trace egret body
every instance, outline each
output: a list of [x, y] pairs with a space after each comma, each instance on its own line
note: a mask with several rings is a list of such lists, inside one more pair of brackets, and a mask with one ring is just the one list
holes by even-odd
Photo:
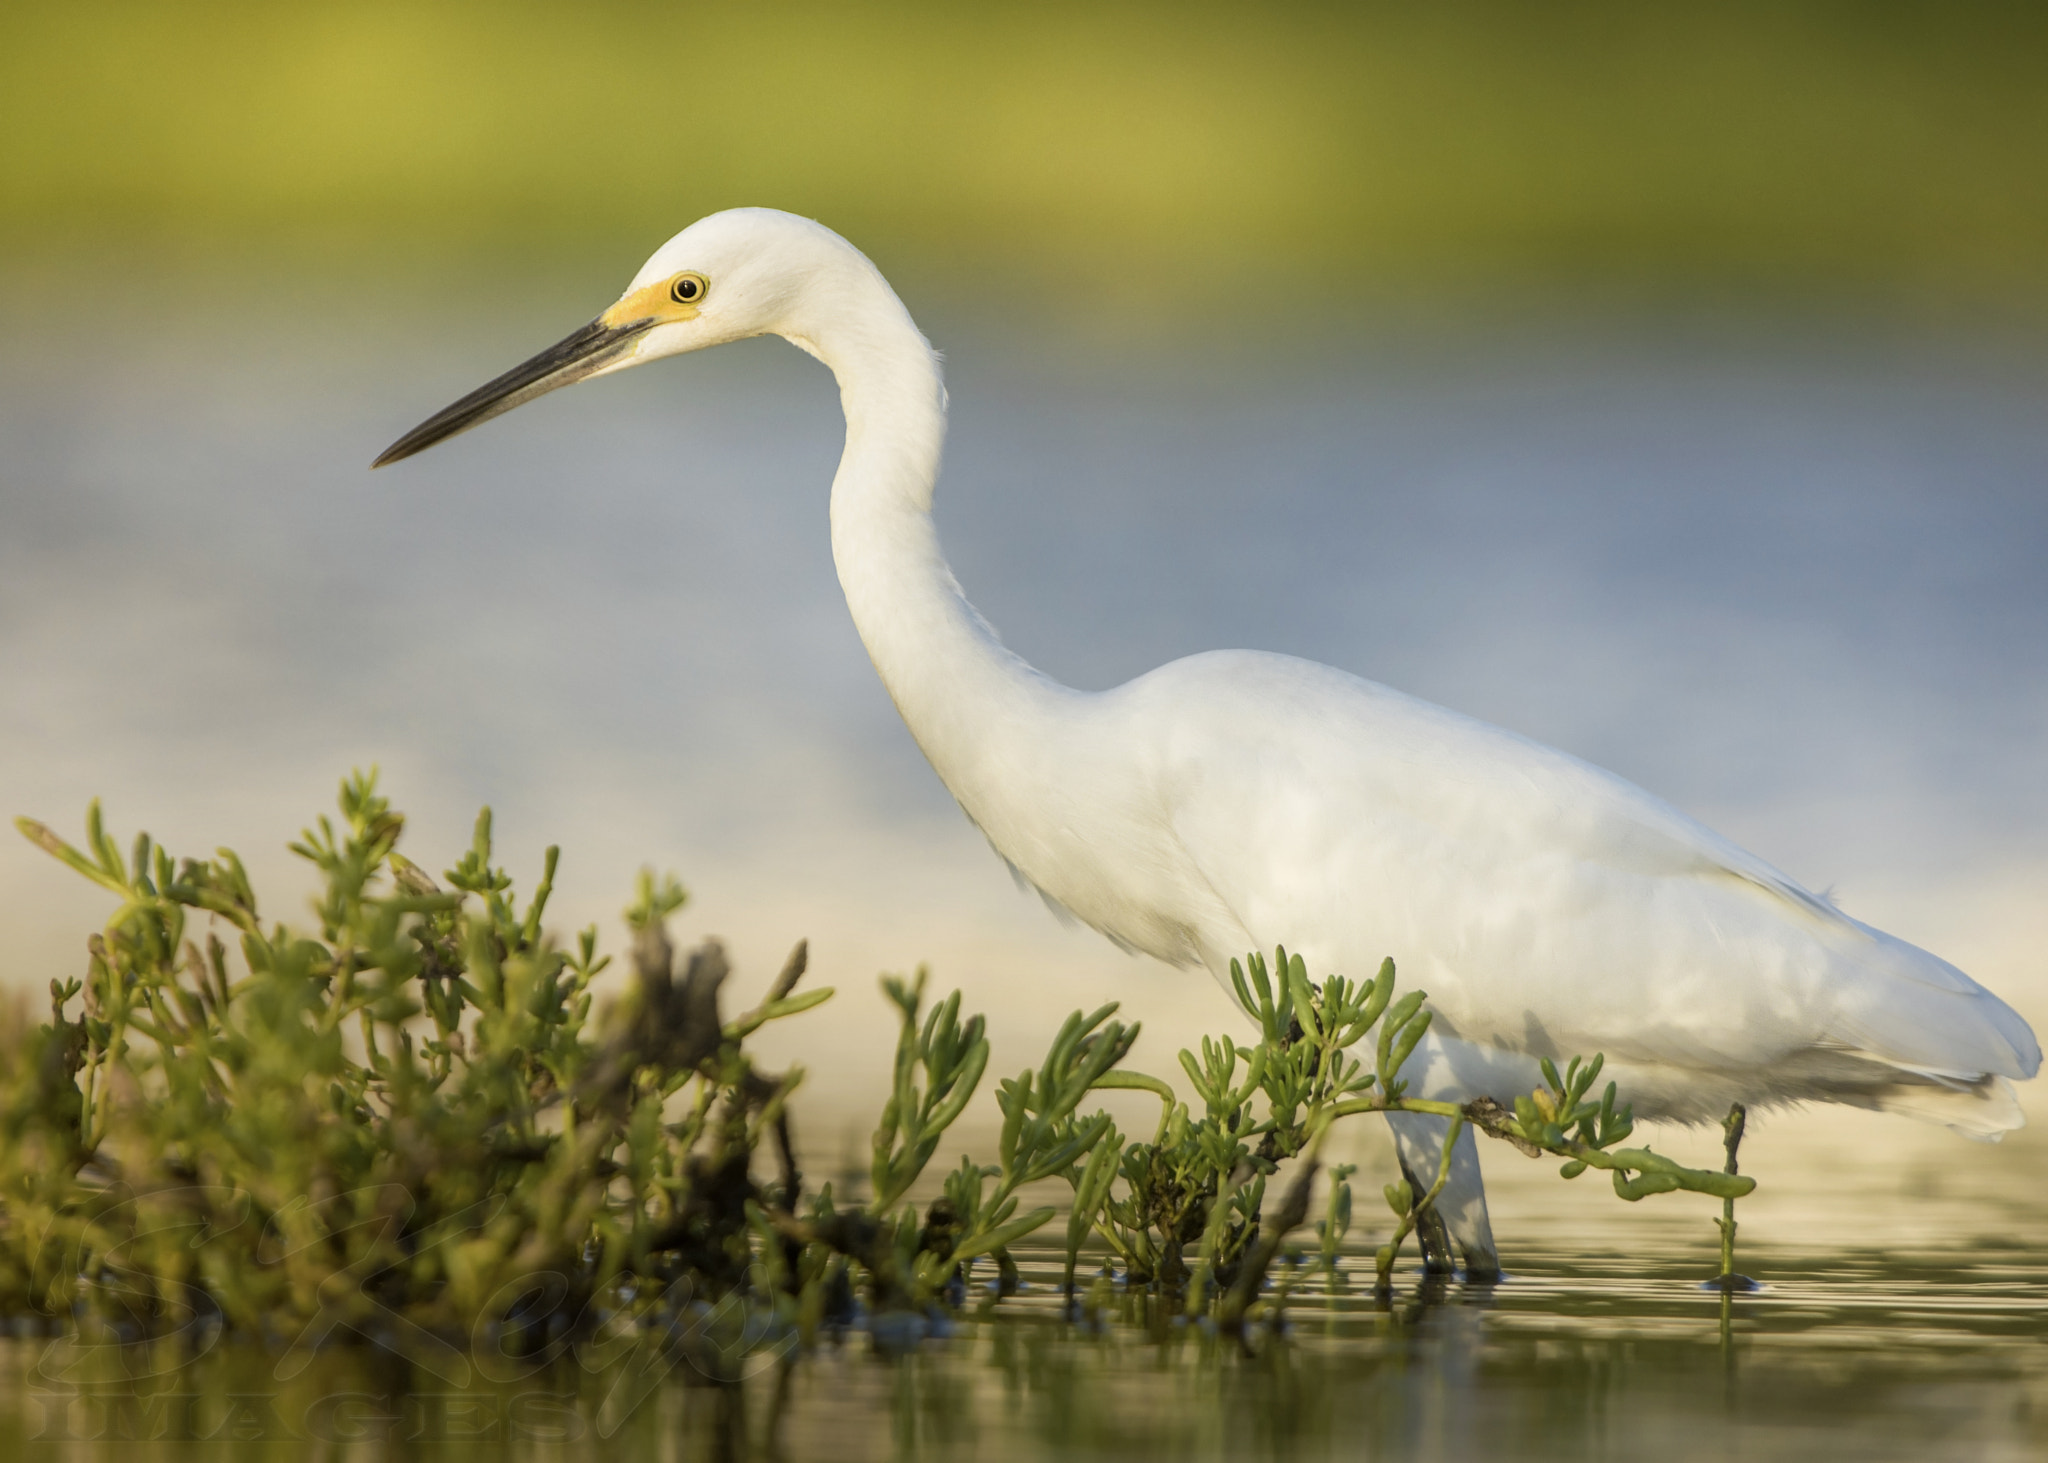
[[[967, 601], [943, 558], [930, 511], [945, 429], [946, 397], [937, 358], [886, 280], [861, 253], [821, 225], [773, 210], [741, 209], [706, 217], [660, 247], [614, 306], [588, 326], [419, 426], [378, 459], [396, 461], [560, 385], [749, 336], [780, 334], [827, 364], [840, 384], [847, 439], [830, 497], [833, 553], [852, 618], [904, 721], [948, 789], [1005, 860], [1053, 902], [1124, 947], [1221, 977], [1233, 956], [1283, 943], [1317, 971], [1367, 974], [1392, 955], [1407, 987], [1427, 990], [1435, 1024], [1410, 1066], [1414, 1094], [1440, 1100], [1507, 1099], [1538, 1084], [1538, 1059], [1599, 1052], [1640, 1117], [1703, 1122], [1729, 1109], [1820, 1100], [1900, 1112], [1991, 1138], [2023, 1122], [2010, 1082], [2037, 1072], [2040, 1046], [2013, 1009], [1944, 960], [1849, 917], [1764, 862], [1628, 782], [1547, 747], [1331, 668], [1280, 655], [1233, 650], [1193, 656], [1098, 694], [1062, 687], [1010, 652]], [[1471, 1128], [1465, 1129], [1439, 1207], [1473, 1274], [1497, 1269]], [[1405, 1164], [1432, 1167], [1441, 1119], [1392, 1118]]]

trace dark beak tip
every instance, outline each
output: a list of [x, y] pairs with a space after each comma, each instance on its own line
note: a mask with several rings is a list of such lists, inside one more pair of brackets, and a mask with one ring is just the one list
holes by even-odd
[[369, 465], [369, 470], [374, 471], [415, 455], [431, 443], [421, 443], [414, 440], [419, 434], [415, 432], [408, 434], [385, 448]]
[[397, 440], [372, 462], [371, 471], [416, 454], [556, 387], [573, 383], [597, 369], [616, 350], [657, 323], [652, 317], [620, 326], [606, 326], [601, 319], [591, 323], [451, 405]]

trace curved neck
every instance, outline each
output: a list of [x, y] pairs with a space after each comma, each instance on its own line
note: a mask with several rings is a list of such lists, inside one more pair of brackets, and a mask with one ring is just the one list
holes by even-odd
[[1075, 694], [1042, 676], [1007, 648], [965, 598], [941, 551], [930, 511], [943, 448], [946, 400], [937, 357], [885, 281], [867, 271], [846, 307], [788, 337], [831, 367], [840, 385], [848, 435], [831, 494], [832, 543], [836, 567], [854, 623], [886, 688], [920, 747], [964, 809], [994, 835], [989, 798], [1008, 783], [1000, 769], [1016, 767], [1019, 741], [1043, 736], [1055, 702]]

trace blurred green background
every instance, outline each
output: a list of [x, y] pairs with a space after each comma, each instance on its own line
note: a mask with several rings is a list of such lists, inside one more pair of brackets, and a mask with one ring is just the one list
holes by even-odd
[[2048, 7], [2035, 3], [1742, 3], [1701, 6], [1481, 3], [1334, 6], [534, 3], [530, 0], [291, 4], [189, 2], [13, 5], [0, 20], [0, 257], [176, 260], [250, 251], [319, 263], [409, 265], [488, 255], [630, 264], [688, 219], [734, 203], [767, 203], [827, 219], [897, 273], [1089, 311], [1111, 303], [1143, 314], [1364, 298], [1441, 298], [1560, 289], [1641, 297], [1728, 289], [1940, 308], [2039, 310], [2048, 294]]

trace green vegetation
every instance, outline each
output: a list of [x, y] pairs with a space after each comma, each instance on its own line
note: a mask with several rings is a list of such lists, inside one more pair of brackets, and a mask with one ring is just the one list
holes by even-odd
[[[51, 982], [49, 1023], [13, 1026], [0, 1087], [0, 1313], [72, 1318], [86, 1339], [191, 1336], [223, 1325], [298, 1351], [350, 1332], [438, 1365], [486, 1343], [504, 1353], [599, 1337], [683, 1337], [709, 1375], [866, 1315], [878, 1341], [918, 1336], [929, 1318], [964, 1303], [968, 1270], [990, 1257], [999, 1296], [1016, 1277], [1007, 1249], [1057, 1217], [1053, 1205], [1024, 1206], [1031, 1185], [1068, 1184], [1067, 1286], [1092, 1236], [1106, 1246], [1131, 1289], [1240, 1333], [1286, 1304], [1260, 1285], [1307, 1212], [1322, 1145], [1337, 1119], [1374, 1110], [1436, 1113], [1450, 1125], [1434, 1187], [1386, 1186], [1395, 1229], [1375, 1261], [1383, 1294], [1405, 1237], [1428, 1222], [1462, 1124], [1566, 1160], [1566, 1175], [1604, 1167], [1625, 1199], [1682, 1188], [1734, 1200], [1754, 1183], [1619, 1146], [1632, 1126], [1611, 1082], [1593, 1099], [1601, 1059], [1544, 1071], [1549, 1085], [1505, 1107], [1415, 1100], [1399, 1074], [1431, 1020], [1420, 991], [1398, 995], [1391, 961], [1371, 981], [1311, 980], [1300, 956], [1250, 957], [1231, 973], [1261, 1033], [1249, 1047], [1226, 1037], [1180, 1055], [1199, 1115], [1163, 1080], [1122, 1067], [1140, 1033], [1110, 1006], [1068, 1018], [1041, 1064], [997, 1085], [1002, 1127], [995, 1163], [963, 1158], [921, 1215], [909, 1198], [981, 1082], [992, 1052], [981, 1016], [961, 1017], [958, 992], [927, 1007], [924, 980], [883, 979], [901, 1031], [864, 1200], [805, 1189], [791, 1122], [802, 1071], [763, 1072], [746, 1051], [749, 1035], [833, 998], [831, 989], [798, 990], [807, 959], [800, 944], [758, 1005], [734, 1018], [721, 1013], [727, 962], [714, 942], [679, 958], [665, 931], [684, 891], [645, 874], [630, 911], [632, 979], [621, 1000], [595, 1016], [593, 983], [607, 966], [593, 928], [564, 949], [542, 927], [557, 855], [523, 906], [494, 857], [487, 809], [470, 848], [438, 881], [397, 851], [404, 820], [361, 774], [342, 784], [339, 823], [323, 818], [293, 846], [323, 877], [311, 931], [264, 920], [237, 856], [177, 860], [142, 834], [126, 858], [91, 809], [82, 850], [24, 818], [25, 835], [120, 900], [81, 978]], [[1126, 1141], [1107, 1114], [1082, 1112], [1090, 1092], [1117, 1087], [1156, 1094], [1163, 1114], [1150, 1141]], [[1321, 1228], [1323, 1262], [1334, 1271], [1351, 1217], [1348, 1169], [1338, 1169]], [[1294, 1160], [1279, 1206], [1265, 1208], [1266, 1183]]]
[[0, 247], [144, 256], [254, 250], [334, 262], [586, 250], [622, 273], [685, 220], [720, 207], [761, 202], [825, 217], [896, 272], [961, 268], [1041, 309], [1116, 296], [1208, 316], [1246, 294], [1269, 305], [1292, 289], [1398, 294], [1560, 282], [1613, 289], [1736, 284], [1996, 301], [2047, 296], [2048, 20], [2038, 5], [1862, 5], [1826, 0], [1671, 7], [1592, 3], [1531, 7], [1496, 0], [1332, 6], [815, 4], [709, 8], [614, 0], [574, 6], [417, 0], [301, 6], [251, 0], [168, 7], [131, 0], [10, 7], [0, 22]]

